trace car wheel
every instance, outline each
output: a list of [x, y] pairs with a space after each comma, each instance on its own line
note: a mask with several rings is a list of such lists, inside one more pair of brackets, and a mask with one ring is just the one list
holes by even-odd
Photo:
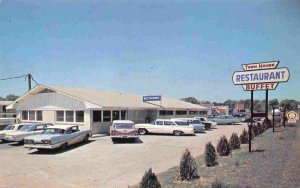
[[87, 143], [89, 140], [89, 135], [86, 135], [83, 141], [83, 143]]
[[145, 129], [138, 129], [138, 133], [141, 135], [143, 135], [147, 134], [147, 130]]
[[180, 136], [181, 135], [181, 131], [175, 131], [172, 133], [176, 136]]
[[66, 149], [68, 144], [66, 143], [64, 143], [61, 147], [61, 148], [59, 149], [64, 150]]

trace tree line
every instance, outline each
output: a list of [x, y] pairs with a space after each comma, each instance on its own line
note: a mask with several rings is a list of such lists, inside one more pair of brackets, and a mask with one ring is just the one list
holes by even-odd
[[18, 98], [20, 97], [18, 96], [13, 94], [9, 94], [4, 97], [1, 97], [0, 95], [0, 101], [14, 101]]
[[[229, 108], [234, 108], [235, 104], [244, 104], [246, 109], [247, 108], [250, 109], [251, 101], [251, 99], [239, 100], [233, 100], [229, 99], [225, 101], [220, 103], [220, 102], [200, 101], [197, 98], [193, 97], [189, 97], [185, 98], [182, 98], [183, 101], [195, 104], [203, 105], [204, 104], [211, 104], [215, 106], [229, 106]], [[269, 101], [269, 108], [271, 108], [273, 106], [277, 107], [275, 108], [282, 107], [286, 107], [287, 110], [299, 110], [298, 106], [300, 105], [300, 101], [299, 101], [292, 99], [285, 99], [280, 101], [277, 99], [272, 99], [270, 100]], [[260, 110], [260, 109], [264, 110], [265, 108], [265, 99], [261, 100], [259, 100], [255, 99], [253, 102], [254, 110]]]

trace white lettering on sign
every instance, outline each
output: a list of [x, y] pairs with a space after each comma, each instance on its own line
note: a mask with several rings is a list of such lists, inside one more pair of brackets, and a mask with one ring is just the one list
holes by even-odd
[[245, 91], [260, 90], [275, 90], [278, 84], [279, 83], [263, 83], [261, 84], [249, 84], [243, 85], [243, 87]]
[[242, 66], [245, 71], [256, 70], [270, 69], [274, 69], [278, 66], [279, 62], [277, 61], [273, 61], [271, 62], [260, 63], [250, 64], [246, 64], [242, 65]]
[[278, 69], [259, 70], [257, 71], [249, 71], [235, 72], [233, 75], [233, 83], [236, 85], [255, 84], [260, 83], [272, 83], [287, 82], [289, 78], [289, 70], [286, 68], [280, 68]]

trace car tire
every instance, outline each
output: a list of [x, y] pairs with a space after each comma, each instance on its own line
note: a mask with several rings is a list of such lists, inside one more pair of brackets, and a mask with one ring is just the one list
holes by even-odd
[[173, 134], [175, 136], [181, 136], [182, 132], [180, 131], [174, 131]]
[[142, 128], [140, 129], [138, 129], [139, 136], [140, 135], [144, 135], [148, 133], [146, 129]]
[[68, 144], [66, 143], [64, 143], [60, 148], [60, 150], [65, 150], [67, 148]]
[[83, 141], [83, 143], [87, 143], [89, 140], [89, 135], [86, 135]]

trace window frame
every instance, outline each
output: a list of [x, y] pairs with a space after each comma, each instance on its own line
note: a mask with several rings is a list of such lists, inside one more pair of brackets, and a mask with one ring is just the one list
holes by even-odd
[[[22, 115], [21, 119], [27, 121], [29, 120], [29, 111], [27, 110], [22, 110], [21, 113], [21, 117]], [[22, 113], [26, 112], [27, 116], [26, 114], [27, 118], [28, 119], [24, 119], [24, 114]]]
[[[65, 119], [66, 119], [65, 116], [65, 111], [63, 110], [57, 110], [55, 114], [55, 121], [58, 122], [66, 122]], [[63, 112], [63, 117], [62, 115], [63, 119], [64, 120], [58, 120], [58, 112]]]

